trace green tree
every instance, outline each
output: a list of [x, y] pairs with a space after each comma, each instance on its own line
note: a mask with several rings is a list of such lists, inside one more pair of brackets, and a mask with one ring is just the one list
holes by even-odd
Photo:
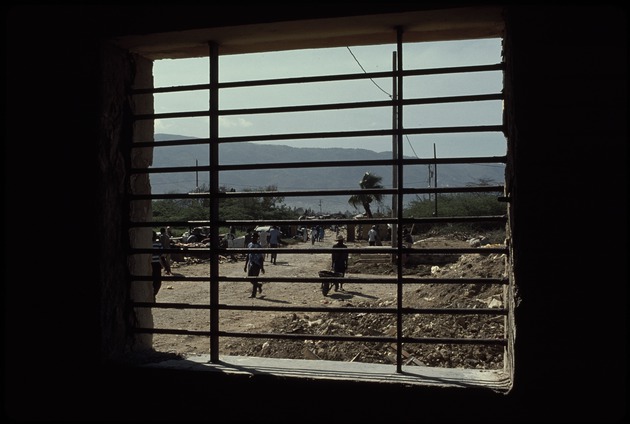
[[[507, 213], [507, 209], [506, 204], [498, 201], [498, 197], [501, 193], [476, 193], [464, 193], [442, 194], [440, 197], [440, 216], [444, 217], [463, 216], [486, 216], [503, 215]], [[416, 224], [416, 230], [420, 232], [435, 232], [439, 234], [443, 231], [488, 231], [501, 230], [504, 224], [492, 222], [479, 222], [477, 223], [470, 223], [440, 224]], [[419, 198], [410, 202], [403, 212], [403, 217], [427, 217], [432, 216], [434, 209], [434, 204], [430, 199], [417, 197]]]
[[[358, 209], [358, 205], [362, 205], [368, 218], [372, 218], [371, 203], [375, 201], [380, 205], [382, 204], [383, 194], [371, 193], [360, 194], [352, 195], [348, 201], [349, 204]], [[359, 183], [361, 189], [377, 189], [384, 187], [381, 185], [382, 177], [366, 172]]]
[[[243, 220], [296, 219], [300, 215], [284, 204], [284, 196], [255, 196], [249, 197], [238, 197], [221, 199], [219, 205], [219, 215], [222, 220]], [[176, 199], [154, 200], [153, 205], [153, 219], [161, 221], [185, 221], [208, 220], [210, 202], [208, 198], [198, 199]], [[253, 191], [270, 192], [277, 191], [277, 186], [266, 186]], [[201, 187], [194, 192], [204, 193], [208, 191], [207, 187]], [[223, 187], [219, 189], [224, 192], [228, 190]]]

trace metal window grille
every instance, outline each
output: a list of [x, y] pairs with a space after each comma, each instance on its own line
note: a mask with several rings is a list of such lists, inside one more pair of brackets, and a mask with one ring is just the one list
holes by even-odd
[[[177, 328], [135, 328], [138, 333], [177, 334], [209, 338], [211, 362], [219, 361], [219, 339], [227, 337], [291, 340], [324, 340], [338, 342], [355, 342], [380, 343], [395, 346], [395, 369], [399, 374], [410, 359], [404, 356], [404, 345], [413, 344], [498, 346], [504, 349], [508, 346], [507, 334], [502, 338], [470, 337], [416, 337], [407, 335], [403, 326], [405, 319], [424, 314], [457, 316], [472, 315], [497, 317], [503, 326], [508, 326], [509, 302], [505, 298], [502, 307], [474, 308], [414, 308], [405, 306], [403, 288], [412, 285], [435, 284], [490, 284], [504, 287], [509, 285], [509, 278], [422, 278], [403, 275], [402, 257], [406, 254], [490, 254], [509, 255], [508, 245], [488, 248], [410, 249], [403, 242], [403, 227], [416, 224], [493, 223], [508, 225], [507, 214], [489, 216], [407, 217], [403, 215], [405, 197], [423, 195], [435, 196], [454, 193], [504, 193], [504, 185], [464, 187], [416, 187], [406, 183], [409, 169], [417, 165], [430, 166], [471, 163], [494, 164], [507, 164], [507, 156], [442, 158], [411, 158], [403, 156], [405, 137], [416, 134], [445, 134], [485, 132], [503, 133], [503, 125], [407, 128], [403, 124], [403, 115], [410, 106], [503, 100], [503, 93], [497, 93], [430, 98], [404, 98], [404, 80], [416, 76], [502, 71], [502, 64], [416, 70], [403, 68], [403, 40], [399, 31], [395, 57], [395, 71], [260, 80], [239, 82], [218, 82], [219, 45], [209, 43], [209, 84], [155, 88], [133, 89], [132, 96], [203, 89], [209, 93], [209, 108], [198, 111], [135, 115], [136, 121], [186, 117], [209, 117], [209, 138], [134, 142], [130, 147], [130, 155], [136, 149], [159, 149], [171, 146], [194, 145], [207, 145], [209, 149], [209, 165], [202, 166], [130, 169], [131, 175], [167, 173], [208, 173], [210, 189], [206, 192], [155, 194], [130, 194], [130, 201], [173, 199], [202, 199], [208, 203], [209, 220], [202, 222], [179, 222], [151, 220], [129, 222], [129, 228], [157, 228], [163, 226], [209, 226], [211, 245], [205, 250], [210, 259], [208, 277], [164, 277], [163, 280], [202, 281], [209, 283], [210, 299], [209, 304], [191, 304], [148, 302], [133, 302], [133, 308], [199, 309], [209, 311], [209, 328], [202, 331]], [[246, 248], [222, 248], [219, 242], [219, 227], [267, 225], [301, 225], [304, 221], [296, 220], [271, 221], [235, 220], [219, 215], [221, 199], [280, 196], [292, 197], [349, 196], [363, 194], [392, 195], [394, 212], [391, 217], [365, 218], [361, 224], [391, 225], [392, 230], [392, 246], [348, 249], [351, 254], [376, 253], [392, 255], [396, 265], [396, 275], [389, 277], [354, 279], [353, 282], [375, 284], [397, 284], [397, 299], [395, 304], [387, 307], [251, 306], [224, 304], [219, 297], [219, 283], [248, 282], [248, 278], [222, 275], [218, 257], [249, 252]], [[373, 160], [248, 164], [221, 164], [219, 148], [220, 144], [259, 141], [337, 138], [380, 136], [393, 138], [393, 159]], [[354, 81], [369, 78], [390, 78], [397, 95], [392, 100], [232, 109], [220, 109], [218, 99], [222, 89], [338, 81]], [[367, 168], [371, 166], [388, 166], [392, 171], [396, 184], [393, 188], [322, 190], [251, 191], [224, 192], [220, 190], [219, 176], [222, 172], [270, 169], [291, 169], [353, 167]], [[396, 328], [391, 335], [330, 335], [226, 332], [221, 330], [220, 311], [239, 310], [291, 313], [386, 314], [395, 317]], [[392, 116], [392, 128], [325, 132], [327, 131], [224, 137], [219, 133], [219, 117], [233, 115], [271, 114], [354, 109], [379, 107]], [[259, 280], [265, 282], [289, 282], [293, 284], [320, 284], [321, 278], [282, 278], [262, 275]], [[305, 254], [321, 253], [332, 254], [332, 248], [285, 249], [279, 248], [273, 251], [279, 254], [285, 252]], [[130, 255], [148, 254], [153, 250], [131, 246]], [[334, 225], [355, 225], [356, 219], [334, 219]], [[132, 282], [151, 281], [150, 275], [131, 275]], [[331, 225], [331, 220], [309, 220], [309, 225]], [[178, 253], [180, 250], [168, 250], [164, 253]], [[261, 253], [271, 253], [271, 249], [262, 249]]]

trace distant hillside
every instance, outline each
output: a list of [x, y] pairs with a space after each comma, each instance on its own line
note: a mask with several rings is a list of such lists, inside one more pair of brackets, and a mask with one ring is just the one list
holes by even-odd
[[[280, 190], [345, 189], [359, 188], [359, 182], [366, 171], [381, 176], [383, 187], [392, 187], [392, 170], [388, 167], [360, 167], [341, 167], [244, 171], [223, 171], [220, 176], [220, 186], [239, 191], [275, 185]], [[298, 148], [285, 146], [249, 143], [226, 143], [220, 145], [219, 155], [221, 164], [237, 164], [347, 160], [374, 160], [391, 158], [391, 152], [376, 152], [365, 149], [331, 148]], [[442, 165], [438, 167], [438, 186], [463, 186], [477, 183], [483, 180], [498, 184], [504, 181], [504, 167], [496, 164], [487, 165]], [[159, 148], [154, 151], [154, 167], [209, 165], [209, 150], [207, 146], [179, 146]], [[194, 190], [197, 184], [207, 186], [209, 179], [205, 173], [191, 173], [183, 174], [156, 174], [151, 177], [154, 193], [186, 192]], [[286, 197], [285, 202], [288, 206], [309, 208], [315, 211], [330, 212], [353, 211], [346, 197], [303, 198]], [[429, 167], [425, 165], [406, 168], [405, 186], [425, 187], [429, 185]], [[155, 134], [155, 141], [183, 139], [188, 137], [169, 134]], [[387, 200], [385, 204], [390, 205], [391, 200]]]

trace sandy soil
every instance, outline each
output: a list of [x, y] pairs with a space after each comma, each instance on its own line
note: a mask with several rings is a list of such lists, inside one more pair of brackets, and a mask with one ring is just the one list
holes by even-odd
[[[352, 279], [376, 277], [395, 276], [395, 267], [387, 260], [368, 259], [369, 255], [351, 255], [344, 290], [323, 295], [319, 283], [285, 283], [271, 282], [264, 284], [262, 294], [250, 299], [251, 287], [250, 282], [220, 282], [219, 303], [228, 305], [305, 306], [329, 307], [382, 306], [395, 304], [396, 286], [392, 284], [353, 283]], [[340, 334], [389, 334], [393, 323], [381, 314], [378, 318], [358, 317], [354, 314], [321, 314], [238, 310], [220, 312], [220, 331], [252, 332]], [[306, 348], [305, 342], [235, 338], [221, 338], [220, 355], [239, 355], [342, 360], [362, 360], [366, 362], [387, 362], [392, 356], [384, 345], [344, 347], [349, 343], [338, 343], [331, 348], [330, 344], [317, 342]], [[471, 284], [445, 285], [405, 285], [404, 296], [406, 306], [423, 307], [475, 307], [502, 306], [502, 287], [475, 287]], [[505, 255], [462, 255], [445, 264], [411, 264], [403, 270], [405, 274], [418, 276], [451, 277], [503, 277], [505, 270]], [[409, 331], [433, 337], [442, 333], [447, 335], [503, 337], [503, 318], [466, 318], [464, 324], [461, 317], [426, 316], [409, 318]], [[472, 347], [462, 349], [455, 361], [445, 352], [443, 344], [409, 348], [413, 361], [419, 365], [462, 366], [497, 368], [502, 366], [502, 348], [482, 351]], [[330, 255], [321, 253], [305, 254], [279, 254], [275, 265], [265, 261], [266, 277], [318, 277], [318, 271], [330, 269]], [[172, 328], [190, 330], [209, 330], [209, 311], [193, 309], [153, 309], [155, 328]], [[170, 303], [209, 304], [209, 282], [164, 281], [157, 298], [158, 302]], [[155, 334], [153, 340], [155, 350], [183, 356], [209, 354], [209, 338], [189, 335], [167, 335]], [[173, 264], [174, 276], [209, 276], [209, 265], [207, 261]], [[471, 247], [459, 237], [429, 237], [415, 246], [448, 247]], [[245, 277], [243, 257], [235, 261], [227, 260], [220, 262], [219, 275]], [[292, 246], [302, 248], [331, 247], [333, 238], [331, 234], [324, 242], [301, 242]], [[349, 247], [357, 246], [366, 247], [366, 242], [346, 243]], [[469, 356], [477, 357], [472, 366]]]

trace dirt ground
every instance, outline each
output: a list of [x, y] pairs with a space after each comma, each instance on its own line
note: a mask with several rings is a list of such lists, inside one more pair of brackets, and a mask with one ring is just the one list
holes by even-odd
[[[251, 287], [250, 282], [221, 282], [219, 290], [220, 304], [247, 305], [359, 307], [396, 307], [396, 286], [391, 284], [354, 283], [353, 279], [397, 275], [389, 255], [351, 254], [343, 291], [332, 291], [324, 296], [318, 283], [265, 283], [262, 294], [250, 299]], [[395, 335], [395, 317], [388, 314], [348, 313], [302, 313], [235, 310], [220, 312], [220, 331], [355, 335]], [[219, 355], [235, 355], [303, 359], [321, 359], [375, 363], [392, 363], [396, 356], [395, 346], [382, 343], [278, 340], [271, 339], [221, 338]], [[423, 284], [404, 286], [403, 306], [426, 308], [450, 307], [459, 308], [504, 307], [503, 286], [482, 284]], [[504, 338], [504, 319], [501, 315], [410, 315], [403, 321], [403, 333], [413, 337], [453, 337]], [[499, 346], [432, 344], [406, 344], [402, 353], [407, 365], [494, 369], [503, 368], [503, 348]], [[506, 255], [486, 253], [427, 258], [413, 255], [403, 270], [403, 275], [425, 277], [484, 277], [501, 278], [505, 276]], [[330, 269], [330, 255], [318, 253], [308, 254], [278, 254], [277, 264], [271, 264], [268, 256], [265, 265], [267, 277], [317, 277], [320, 270]], [[190, 330], [209, 330], [209, 312], [205, 310], [153, 309], [155, 328], [172, 328]], [[201, 336], [157, 334], [153, 336], [154, 351], [185, 357], [210, 353], [209, 339]], [[200, 304], [209, 304], [209, 284], [205, 282], [164, 281], [156, 302]], [[454, 234], [449, 236], [415, 237], [414, 247], [470, 247], [469, 236]], [[185, 262], [174, 262], [172, 269], [175, 276], [209, 276], [209, 262], [189, 259]], [[219, 275], [245, 276], [243, 259], [221, 261]], [[290, 246], [302, 248], [332, 247], [334, 236], [328, 232], [323, 242], [298, 242]], [[345, 242], [349, 246], [366, 247], [365, 240], [354, 243]]]

